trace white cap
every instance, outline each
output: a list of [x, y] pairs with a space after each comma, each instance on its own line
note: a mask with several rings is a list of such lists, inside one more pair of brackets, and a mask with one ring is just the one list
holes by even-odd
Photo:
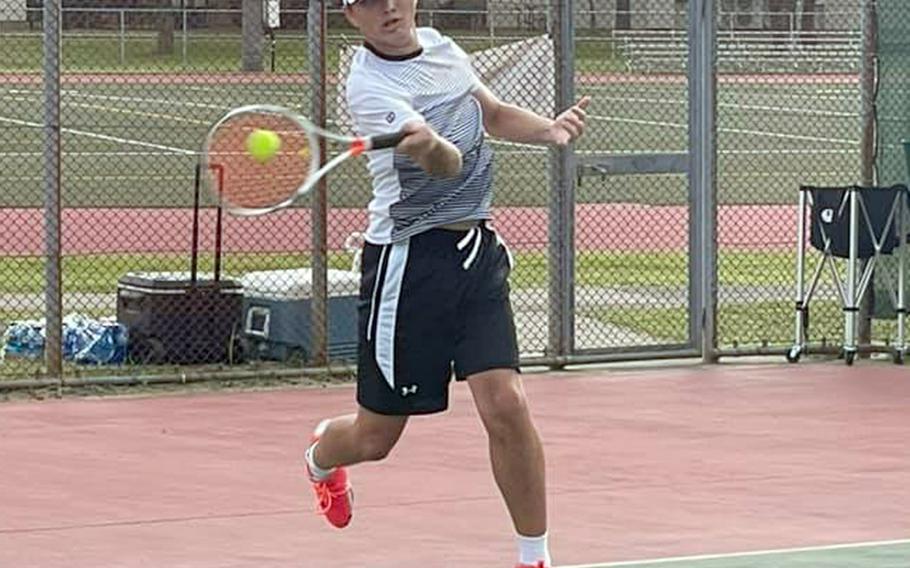
[[351, 5], [355, 4], [358, 0], [343, 0], [343, 4], [348, 6]]

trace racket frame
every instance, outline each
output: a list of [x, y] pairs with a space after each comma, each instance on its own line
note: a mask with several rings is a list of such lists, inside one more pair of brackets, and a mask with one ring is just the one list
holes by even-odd
[[[211, 162], [210, 149], [216, 133], [223, 124], [241, 115], [257, 113], [278, 115], [291, 121], [298, 126], [307, 137], [310, 150], [309, 167], [310, 174], [301, 185], [284, 200], [269, 207], [250, 208], [234, 204], [225, 198], [220, 186], [210, 176], [209, 183], [210, 192], [229, 213], [236, 216], [258, 216], [288, 207], [301, 197], [309, 193], [326, 174], [348, 159], [373, 149], [394, 147], [405, 135], [400, 133], [373, 138], [363, 138], [340, 135], [318, 127], [303, 116], [285, 107], [274, 105], [246, 105], [231, 110], [210, 128], [206, 136], [201, 158], [204, 170], [211, 173], [224, 165]], [[336, 156], [320, 167], [319, 144], [321, 138], [348, 145], [347, 149]], [[221, 183], [229, 183], [229, 180], [221, 180]], [[374, 141], [381, 140], [379, 145]]]

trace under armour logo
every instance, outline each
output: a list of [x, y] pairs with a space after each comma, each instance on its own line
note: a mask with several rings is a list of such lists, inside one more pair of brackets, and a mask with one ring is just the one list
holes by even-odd
[[386, 115], [385, 119], [388, 124], [392, 124], [395, 120], [396, 119], [396, 115], [394, 112], [390, 112]]
[[401, 388], [401, 396], [406, 397], [412, 394], [416, 394], [418, 389], [418, 385], [411, 385], [410, 387], [406, 386]]

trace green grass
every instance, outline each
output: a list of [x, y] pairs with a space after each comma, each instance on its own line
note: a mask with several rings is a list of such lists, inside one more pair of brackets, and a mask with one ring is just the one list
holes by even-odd
[[[185, 272], [189, 270], [189, 260], [186, 254], [101, 254], [91, 255], [66, 256], [63, 260], [63, 286], [66, 293], [116, 293], [117, 280], [127, 272], [144, 271]], [[39, 257], [0, 257], [0, 293], [38, 294], [44, 290], [44, 259]], [[310, 264], [309, 256], [301, 254], [231, 254], [223, 266], [224, 276], [236, 276], [247, 272], [305, 266]], [[330, 268], [350, 269], [351, 255], [343, 253], [329, 255]], [[207, 256], [199, 259], [199, 272], [213, 272], [213, 260]]]
[[[618, 252], [579, 252], [576, 261], [576, 285], [584, 287], [615, 287], [634, 286], [685, 287], [688, 281], [687, 262], [684, 253], [656, 252]], [[102, 254], [65, 256], [63, 260], [64, 290], [69, 293], [114, 293], [118, 279], [127, 271], [189, 271], [189, 260], [186, 254], [149, 254]], [[793, 254], [786, 252], [740, 252], [722, 253], [719, 265], [720, 284], [753, 286], [789, 284], [792, 278]], [[17, 293], [38, 294], [44, 290], [44, 258], [29, 257], [0, 257], [0, 293]], [[225, 256], [223, 267], [224, 273], [237, 275], [247, 272], [305, 266], [310, 266], [309, 254], [272, 254], [230, 253]], [[515, 288], [543, 288], [548, 284], [549, 259], [545, 253], [518, 253], [511, 281]], [[332, 253], [329, 258], [330, 268], [350, 269], [351, 255], [346, 253]], [[199, 272], [213, 271], [213, 259], [205, 255], [199, 258]]]
[[[773, 301], [759, 301], [740, 304], [720, 304], [718, 308], [718, 343], [721, 348], [732, 348], [751, 345], [786, 345], [793, 342], [794, 315], [793, 302], [788, 300]], [[581, 314], [655, 339], [661, 343], [672, 344], [688, 342], [688, 310], [684, 308], [652, 308], [606, 307], [580, 311]], [[839, 303], [831, 301], [816, 301], [811, 304], [809, 337], [810, 343], [840, 344], [843, 339], [843, 313]], [[890, 320], [873, 320], [872, 337], [878, 341], [888, 341], [896, 336], [896, 323]]]

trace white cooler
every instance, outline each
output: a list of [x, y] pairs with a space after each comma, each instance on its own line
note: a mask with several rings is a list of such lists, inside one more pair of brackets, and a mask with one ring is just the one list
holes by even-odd
[[[308, 362], [312, 356], [311, 311], [312, 287], [312, 271], [308, 268], [252, 272], [241, 278], [244, 292], [242, 311], [244, 337], [247, 343], [249, 357], [285, 361], [296, 359]], [[328, 269], [328, 357], [334, 361], [356, 362], [357, 353], [357, 333], [360, 272]]]

